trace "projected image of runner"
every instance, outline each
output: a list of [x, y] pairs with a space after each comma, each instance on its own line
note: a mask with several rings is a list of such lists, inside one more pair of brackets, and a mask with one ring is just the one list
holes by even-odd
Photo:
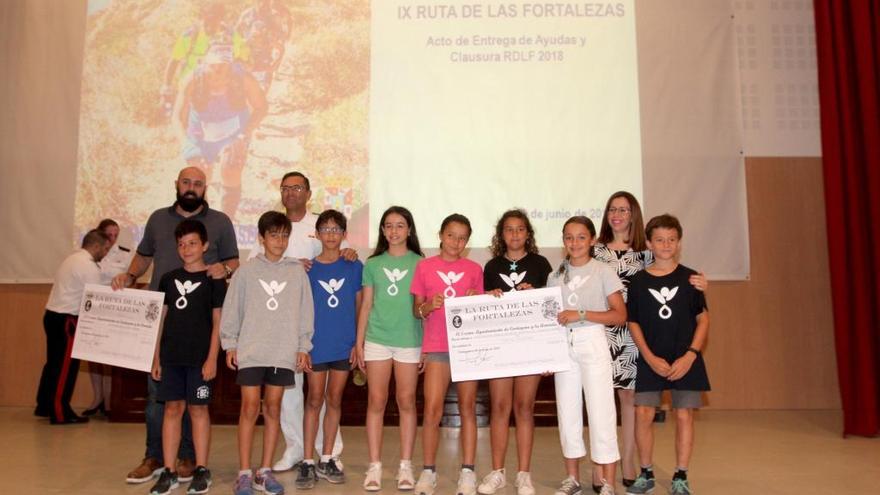
[[349, 241], [356, 245], [366, 243], [366, 214], [356, 214], [366, 206], [370, 36], [370, 7], [367, 0], [336, 5], [275, 0], [196, 0], [175, 2], [90, 0], [84, 60], [75, 218], [78, 231], [87, 231], [95, 219], [111, 214], [125, 225], [143, 226], [149, 214], [173, 196], [171, 178], [186, 164], [204, 169], [210, 185], [206, 196], [212, 207], [223, 211], [233, 220], [242, 249], [256, 244], [256, 220], [263, 211], [280, 208], [279, 181], [284, 173], [296, 169], [310, 176], [313, 186], [311, 210], [338, 209], [351, 218]]

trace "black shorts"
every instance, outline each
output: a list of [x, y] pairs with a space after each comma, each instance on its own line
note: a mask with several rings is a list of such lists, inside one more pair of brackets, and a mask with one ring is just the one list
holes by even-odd
[[312, 364], [312, 370], [321, 372], [330, 370], [345, 371], [351, 371], [351, 364], [348, 359], [343, 359], [341, 360], [333, 361], [316, 364]]
[[187, 404], [198, 405], [209, 405], [212, 394], [212, 382], [203, 380], [201, 367], [191, 366], [163, 365], [161, 369], [161, 378], [157, 395], [157, 400], [162, 402], [171, 401], [185, 400]]
[[293, 370], [285, 368], [267, 367], [249, 367], [249, 368], [238, 369], [236, 383], [241, 386], [254, 386], [269, 385], [285, 387], [294, 385], [295, 381], [295, 374]]

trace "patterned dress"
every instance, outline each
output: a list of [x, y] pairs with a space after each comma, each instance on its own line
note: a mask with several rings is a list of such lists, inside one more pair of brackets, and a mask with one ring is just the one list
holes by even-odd
[[[611, 327], [606, 327], [606, 335], [609, 345], [612, 359], [614, 387], [622, 389], [635, 389], [636, 365], [638, 354], [638, 350], [626, 325]], [[639, 252], [628, 249], [624, 251], [610, 249], [603, 244], [595, 244], [594, 257], [615, 269], [624, 286], [623, 295], [625, 303], [627, 298], [627, 290], [632, 276], [653, 262], [652, 253], [648, 250]]]

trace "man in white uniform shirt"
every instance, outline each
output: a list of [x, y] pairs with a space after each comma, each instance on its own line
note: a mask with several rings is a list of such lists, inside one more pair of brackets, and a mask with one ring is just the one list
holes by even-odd
[[[310, 182], [304, 174], [294, 171], [284, 175], [281, 182], [281, 200], [292, 226], [288, 247], [284, 256], [298, 259], [305, 264], [307, 271], [311, 264], [311, 260], [321, 253], [322, 246], [316, 235], [316, 222], [319, 216], [307, 210], [307, 204], [311, 197]], [[303, 393], [304, 377], [302, 372], [296, 374], [295, 385], [285, 389], [282, 400], [280, 422], [286, 445], [285, 453], [273, 467], [274, 472], [290, 470], [304, 458], [303, 431], [304, 398]], [[332, 454], [337, 461], [336, 465], [343, 469], [338, 459], [343, 447], [341, 432], [337, 432]], [[342, 256], [349, 261], [357, 259], [357, 252], [343, 243]], [[321, 452], [323, 445], [322, 434], [316, 437], [316, 451]], [[250, 252], [249, 259], [263, 252], [259, 245]], [[317, 431], [323, 431], [323, 407]]]
[[37, 394], [37, 404], [34, 415], [49, 418], [52, 424], [66, 424], [87, 422], [88, 418], [76, 415], [70, 406], [70, 401], [74, 388], [80, 361], [72, 358], [71, 354], [79, 310], [85, 284], [100, 284], [101, 275], [98, 263], [107, 253], [110, 247], [107, 235], [97, 230], [91, 230], [84, 237], [80, 249], [66, 258], [56, 272], [53, 285], [47, 302], [43, 320], [47, 341], [47, 358], [42, 373]]
[[102, 285], [110, 285], [114, 276], [127, 270], [134, 254], [131, 248], [120, 245], [117, 241], [120, 233], [120, 229], [119, 225], [115, 220], [107, 218], [100, 221], [99, 225], [96, 229], [104, 233], [109, 239], [111, 247], [108, 253], [100, 262]]
[[[96, 229], [108, 237], [110, 245], [107, 255], [103, 257], [99, 264], [101, 272], [101, 284], [109, 286], [116, 275], [126, 271], [134, 254], [130, 248], [121, 246], [118, 242], [120, 231], [119, 225], [114, 219], [107, 218], [100, 221]], [[89, 376], [93, 393], [93, 399], [89, 407], [81, 413], [84, 417], [90, 417], [100, 412], [106, 415], [110, 409], [112, 377], [111, 366], [105, 364], [89, 362]]]

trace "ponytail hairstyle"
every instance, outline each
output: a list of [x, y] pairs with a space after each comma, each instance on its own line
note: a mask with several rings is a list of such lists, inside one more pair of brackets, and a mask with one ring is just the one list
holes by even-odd
[[[468, 232], [468, 240], [471, 235], [472, 229], [469, 219], [463, 215], [456, 213], [448, 215], [441, 223], [440, 234], [442, 237], [442, 234], [446, 228], [450, 223], [457, 223], [462, 225], [466, 227]], [[442, 250], [442, 239], [440, 242], [440, 247]]]
[[373, 253], [369, 257], [371, 258], [385, 253], [389, 248], [388, 242], [384, 235], [383, 228], [386, 218], [391, 214], [397, 214], [403, 217], [409, 228], [409, 234], [406, 240], [407, 249], [423, 257], [424, 255], [419, 242], [416, 231], [416, 227], [411, 212], [403, 206], [391, 206], [383, 213], [379, 223], [378, 232], [377, 243]]
[[504, 212], [496, 224], [495, 231], [491, 242], [490, 249], [493, 257], [503, 256], [507, 249], [503, 236], [504, 222], [510, 218], [516, 218], [522, 220], [525, 226], [527, 233], [527, 238], [524, 245], [524, 248], [527, 254], [538, 254], [539, 251], [535, 239], [535, 231], [525, 211], [521, 209], [511, 209]]
[[468, 233], [469, 238], [472, 232], [472, 228], [469, 219], [463, 215], [456, 213], [454, 213], [449, 215], [442, 221], [440, 230], [441, 234], [450, 223], [458, 223], [467, 227]]
[[[591, 238], [596, 239], [596, 230], [592, 220], [585, 216], [573, 216], [567, 220], [563, 226], [563, 231], [570, 224], [575, 223], [585, 226], [590, 234]], [[570, 255], [567, 252], [565, 258], [562, 262], [557, 270], [557, 276], [562, 276], [565, 284], [569, 282]], [[589, 250], [589, 256], [594, 257], [594, 246], [591, 246]]]

